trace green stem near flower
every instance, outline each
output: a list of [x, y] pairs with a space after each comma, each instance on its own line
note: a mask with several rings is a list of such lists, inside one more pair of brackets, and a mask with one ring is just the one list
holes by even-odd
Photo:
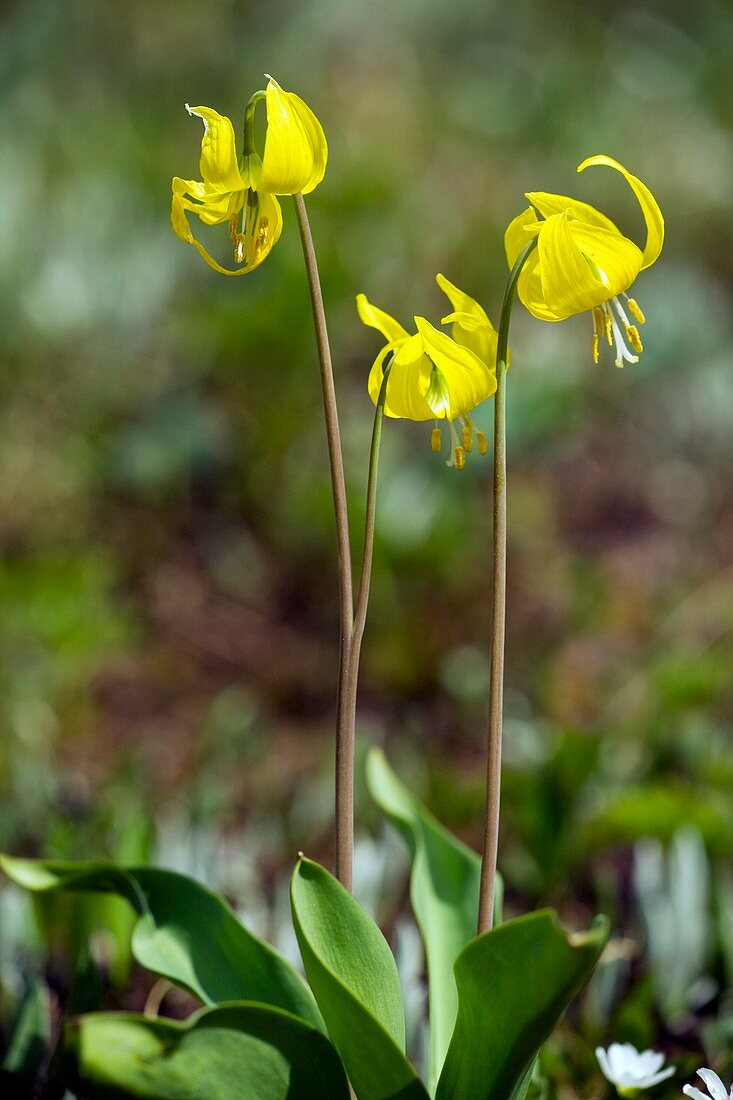
[[340, 617], [340, 652], [337, 701], [336, 753], [335, 862], [336, 876], [347, 889], [351, 891], [353, 878], [353, 786], [355, 726], [347, 699], [346, 684], [349, 667], [354, 618], [352, 566], [344, 469], [332, 361], [316, 255], [303, 196], [295, 193], [294, 201], [310, 293], [321, 378], [337, 538]]
[[538, 243], [533, 237], [523, 249], [515, 262], [506, 285], [498, 333], [496, 372], [497, 386], [494, 403], [493, 552], [493, 588], [491, 632], [489, 707], [487, 750], [486, 797], [478, 921], [478, 934], [488, 931], [493, 923], [499, 830], [501, 779], [506, 601], [507, 484], [506, 479], [506, 378], [510, 321], [518, 279], [525, 262]]
[[255, 113], [258, 103], [266, 100], [266, 93], [263, 89], [252, 94], [245, 110], [245, 117], [243, 133], [243, 155], [247, 157], [256, 151], [254, 135]]

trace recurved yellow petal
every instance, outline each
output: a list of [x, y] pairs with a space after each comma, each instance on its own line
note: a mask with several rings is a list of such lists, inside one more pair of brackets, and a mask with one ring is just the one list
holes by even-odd
[[180, 193], [177, 193], [174, 186], [172, 198], [171, 213], [171, 223], [174, 231], [179, 238], [187, 243], [193, 243], [193, 236], [185, 211]]
[[297, 95], [285, 91], [270, 77], [266, 91], [267, 129], [261, 174], [257, 184], [258, 190], [280, 195], [311, 192], [324, 177], [328, 153], [326, 138], [320, 123], [312, 111]]
[[540, 192], [528, 192], [525, 196], [536, 210], [545, 218], [567, 211], [570, 218], [574, 218], [584, 222], [613, 232], [621, 233], [612, 221], [590, 204], [581, 201], [567, 196]]
[[186, 209], [198, 212], [195, 205], [174, 189], [171, 210], [171, 222], [174, 230], [181, 239], [195, 247], [209, 266], [220, 273], [229, 276], [238, 276], [251, 272], [264, 261], [279, 237], [282, 227], [282, 216], [279, 205], [274, 197], [268, 195], [260, 196], [259, 216], [255, 219], [248, 219], [245, 233], [242, 238], [242, 254], [244, 262], [242, 266], [235, 269], [225, 268], [214, 259], [203, 245], [193, 235], [186, 214]]
[[[455, 312], [471, 316], [474, 322], [472, 328], [485, 324], [492, 325], [483, 307], [474, 299], [446, 278], [443, 274], [439, 273], [436, 277], [436, 281], [441, 290], [446, 294]], [[440, 323], [447, 323], [446, 318]]]
[[172, 181], [173, 194], [178, 194], [184, 208], [196, 214], [205, 224], [214, 225], [228, 221], [230, 217], [241, 209], [244, 198], [244, 191], [223, 192], [212, 188], [202, 181], [186, 180], [176, 177]]
[[[455, 418], [471, 410], [496, 391], [496, 381], [495, 370], [491, 368], [470, 349], [457, 343], [421, 317], [414, 318], [426, 354], [443, 377], [448, 398], [447, 408], [441, 395], [433, 411], [432, 416]], [[435, 393], [435, 386], [428, 385], [431, 394]], [[429, 400], [428, 389], [424, 396]]]
[[441, 319], [442, 324], [452, 324], [451, 335], [453, 340], [460, 345], [469, 349], [491, 368], [495, 367], [497, 348], [498, 334], [482, 306], [462, 290], [445, 278], [442, 274], [437, 274], [436, 281], [454, 306], [454, 311]]
[[357, 310], [362, 323], [379, 331], [390, 344], [409, 339], [409, 334], [400, 323], [384, 311], [370, 303], [365, 294], [361, 293], [356, 298]]
[[204, 136], [202, 140], [200, 167], [203, 182], [211, 189], [230, 192], [244, 189], [245, 185], [238, 168], [234, 131], [231, 121], [214, 110], [205, 106], [193, 107], [186, 104], [186, 108], [190, 114], [201, 118], [204, 124]]
[[665, 233], [663, 216], [654, 196], [646, 185], [614, 159], [605, 155], [596, 155], [586, 159], [576, 170], [580, 173], [590, 166], [602, 165], [610, 167], [622, 174], [629, 184], [641, 207], [647, 230], [647, 239], [643, 250], [641, 268], [642, 270], [652, 265], [661, 253]]

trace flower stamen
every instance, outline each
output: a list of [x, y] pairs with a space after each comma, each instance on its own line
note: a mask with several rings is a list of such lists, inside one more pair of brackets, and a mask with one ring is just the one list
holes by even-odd
[[[643, 350], [643, 346], [637, 326], [631, 323], [618, 297], [614, 297], [593, 310], [594, 328], [592, 347], [594, 364], [599, 362], [601, 337], [605, 335], [608, 344], [615, 347], [615, 365], [620, 369], [625, 362], [636, 363]], [[634, 300], [629, 299], [629, 309], [633, 313], [630, 302]], [[631, 351], [627, 343], [631, 346]]]
[[472, 420], [468, 414], [461, 417], [463, 423], [462, 434], [462, 440], [464, 449], [467, 454], [473, 451], [473, 444], [474, 426]]
[[629, 310], [638, 324], [644, 324], [646, 319], [643, 311], [636, 300], [624, 293], [624, 298], [626, 299]]
[[465, 468], [466, 454], [465, 448], [460, 444], [455, 424], [451, 418], [448, 421], [453, 450], [451, 458], [447, 463], [448, 466], [455, 466], [456, 470], [462, 470]]
[[439, 453], [442, 446], [442, 435], [441, 428], [436, 424], [431, 433], [430, 441], [431, 451], [434, 453]]
[[634, 325], [628, 325], [626, 328], [626, 334], [632, 348], [637, 355], [641, 354], [643, 351], [643, 345], [639, 335], [638, 328]]

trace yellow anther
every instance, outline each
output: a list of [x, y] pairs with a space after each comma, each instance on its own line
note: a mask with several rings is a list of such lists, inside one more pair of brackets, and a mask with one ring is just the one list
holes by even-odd
[[643, 349], [643, 345], [639, 335], [638, 330], [635, 325], [628, 325], [626, 328], [626, 334], [634, 352], [638, 355], [642, 353]]
[[638, 324], [645, 324], [645, 315], [635, 299], [631, 298], [627, 298], [627, 304], [629, 309]]
[[440, 427], [435, 427], [432, 429], [430, 443], [432, 452], [436, 453], [440, 452], [442, 443], [442, 435]]
[[479, 454], [484, 455], [488, 453], [488, 443], [487, 438], [484, 432], [479, 429], [476, 434], [477, 443], [477, 447]]
[[593, 360], [595, 364], [598, 364], [600, 355], [599, 356], [599, 352], [600, 342], [598, 333], [593, 333]]
[[457, 470], [461, 470], [465, 468], [465, 449], [459, 445], [454, 448], [454, 456], [455, 466]]
[[595, 332], [599, 338], [605, 336], [606, 328], [605, 315], [603, 310], [599, 307], [595, 307], [593, 310], [594, 324]]
[[462, 436], [463, 446], [466, 452], [469, 453], [473, 451], [473, 434], [472, 429], [468, 426], [464, 426], [462, 430]]
[[607, 342], [610, 347], [613, 343], [613, 336], [612, 323], [610, 315], [606, 313], [604, 318], [605, 332]]

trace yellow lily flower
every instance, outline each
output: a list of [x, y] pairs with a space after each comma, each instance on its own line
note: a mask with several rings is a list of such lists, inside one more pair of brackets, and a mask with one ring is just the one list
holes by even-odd
[[[266, 90], [252, 97], [246, 113], [244, 156], [238, 158], [233, 125], [228, 118], [207, 107], [186, 107], [190, 114], [200, 117], [204, 124], [200, 164], [201, 181], [173, 178], [171, 220], [174, 231], [185, 243], [193, 244], [211, 267], [224, 275], [241, 275], [252, 271], [263, 262], [279, 238], [282, 228], [282, 212], [275, 196], [311, 192], [324, 177], [328, 153], [325, 135], [315, 115], [297, 95], [285, 91], [270, 77]], [[186, 212], [195, 213], [207, 226], [228, 222], [235, 261], [242, 266], [232, 270], [221, 266], [194, 236]], [[267, 127], [263, 156], [259, 156], [254, 147], [253, 126], [255, 105], [264, 99], [266, 105]]]
[[[645, 317], [637, 302], [626, 293], [640, 272], [653, 264], [661, 252], [664, 239], [664, 221], [660, 208], [648, 187], [616, 161], [604, 154], [587, 158], [578, 168], [578, 173], [595, 164], [611, 167], [623, 175], [639, 202], [646, 226], [647, 235], [643, 250], [622, 234], [612, 221], [589, 204], [569, 197], [541, 192], [526, 193], [531, 206], [511, 222], [505, 234], [505, 248], [510, 268], [532, 235], [537, 236], [537, 248], [531, 253], [520, 274], [517, 287], [518, 296], [528, 310], [541, 320], [558, 321], [579, 313], [593, 311], [593, 359], [599, 361], [601, 339], [605, 338], [610, 346], [615, 345], [615, 364], [621, 368], [625, 362], [636, 362], [643, 349], [637, 326], [644, 323]], [[626, 308], [637, 323], [631, 324]]]
[[[437, 452], [441, 446], [441, 430], [438, 421], [448, 420], [453, 449], [451, 462], [460, 470], [465, 464], [465, 453], [473, 447], [473, 424], [468, 413], [497, 390], [495, 372], [471, 349], [438, 330], [423, 317], [414, 317], [417, 333], [411, 334], [391, 316], [369, 302], [365, 295], [358, 294], [357, 309], [363, 323], [378, 330], [388, 341], [376, 357], [369, 375], [368, 388], [372, 400], [376, 405], [381, 385], [384, 363], [391, 354], [392, 360], [384, 410], [387, 416], [418, 421], [435, 420], [435, 426], [431, 435], [431, 448]], [[478, 432], [476, 437], [479, 451], [486, 454], [487, 445], [484, 433]], [[463, 425], [463, 443], [459, 439], [454, 422], [457, 418]]]

